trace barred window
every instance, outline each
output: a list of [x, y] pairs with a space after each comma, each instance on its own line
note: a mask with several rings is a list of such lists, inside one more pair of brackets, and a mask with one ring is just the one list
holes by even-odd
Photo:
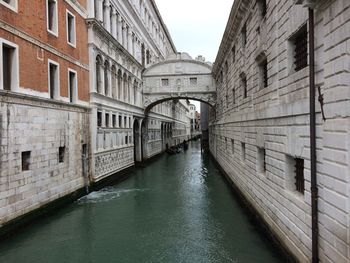
[[304, 159], [299, 158], [295, 158], [295, 182], [296, 190], [301, 193], [303, 194], [304, 192]]
[[59, 147], [59, 163], [63, 163], [64, 161], [65, 151], [65, 147]]
[[259, 64], [260, 78], [260, 88], [264, 88], [268, 87], [268, 67], [267, 60], [266, 58]]
[[102, 126], [102, 113], [101, 112], [97, 112], [97, 126], [100, 127]]
[[161, 79], [162, 86], [169, 86], [169, 79]]
[[308, 35], [307, 30], [307, 26], [305, 25], [299, 30], [294, 38], [293, 42], [294, 44], [294, 63], [295, 71], [298, 71], [306, 67], [308, 64], [307, 57], [308, 59], [308, 50], [307, 45], [308, 41], [307, 39]]
[[193, 85], [197, 85], [197, 78], [190, 78], [190, 84]]
[[26, 152], [22, 152], [21, 155], [22, 167], [22, 171], [26, 171], [30, 169], [30, 160], [31, 152], [29, 151], [24, 151]]

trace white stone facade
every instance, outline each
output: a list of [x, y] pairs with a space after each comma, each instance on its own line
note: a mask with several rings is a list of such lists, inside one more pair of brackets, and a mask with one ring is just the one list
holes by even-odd
[[[0, 91], [0, 176], [1, 180], [0, 189], [0, 225], [25, 214], [48, 203], [84, 187], [90, 179], [87, 178], [89, 168], [87, 163], [84, 169], [82, 159], [84, 155], [84, 147], [88, 155], [89, 140], [89, 109], [61, 102], [53, 102], [47, 99], [42, 99]], [[29, 153], [27, 171], [23, 164], [24, 153]], [[62, 152], [60, 157], [60, 148]]]
[[[230, 17], [213, 70], [214, 75], [217, 79], [218, 95], [216, 114], [210, 125], [210, 150], [227, 174], [286, 247], [302, 262], [309, 262], [311, 258], [311, 206], [310, 183], [309, 81], [309, 70], [308, 66], [298, 70], [294, 70], [295, 40], [309, 19], [307, 9], [291, 0], [275, 1], [266, 1], [266, 15], [263, 10], [262, 1], [247, 1], [243, 0], [234, 2]], [[324, 110], [326, 121], [322, 120], [320, 104], [316, 101], [317, 113], [317, 180], [319, 195], [318, 207], [319, 221], [319, 255], [321, 262], [349, 262], [350, 258], [349, 216], [350, 202], [349, 180], [350, 176], [350, 77], [349, 73], [350, 39], [350, 1], [332, 0], [334, 1], [319, 1], [315, 11], [315, 29], [316, 85], [321, 87], [321, 92], [324, 96]], [[303, 194], [295, 190], [295, 159], [303, 160], [303, 168], [305, 189]], [[265, 58], [267, 63], [267, 84], [265, 88], [262, 64]]]
[[[87, 20], [89, 36], [90, 86], [90, 98], [92, 110], [90, 127], [92, 139], [92, 175], [93, 181], [98, 181], [108, 176], [133, 165], [137, 161], [141, 161], [160, 153], [165, 150], [166, 144], [171, 145], [186, 137], [186, 126], [189, 120], [180, 116], [186, 109], [186, 104], [167, 102], [156, 105], [145, 116], [142, 71], [146, 68], [157, 62], [165, 60], [167, 56], [176, 52], [175, 48], [153, 0], [137, 1], [89, 0], [88, 4], [89, 14]], [[176, 138], [171, 141], [170, 134], [165, 134], [166, 128], [170, 129], [175, 128], [172, 134]]]

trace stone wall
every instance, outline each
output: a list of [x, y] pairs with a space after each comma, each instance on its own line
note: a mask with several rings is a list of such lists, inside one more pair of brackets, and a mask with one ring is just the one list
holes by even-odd
[[[82, 144], [89, 145], [89, 109], [62, 103], [0, 91], [0, 198], [0, 224], [3, 225], [10, 220], [23, 215], [52, 201], [71, 193], [84, 186], [84, 181], [82, 163]], [[27, 170], [23, 165], [23, 152], [30, 152]], [[63, 153], [60, 160], [59, 156], [60, 146]]]
[[[260, 4], [253, 1], [245, 1], [235, 2], [213, 71], [217, 80], [218, 92], [216, 119], [211, 121], [210, 134], [210, 150], [221, 166], [255, 209], [288, 249], [302, 262], [311, 261], [311, 206], [310, 183], [309, 88], [309, 66], [299, 70], [294, 69], [294, 42], [296, 35], [308, 21], [307, 9], [291, 0], [283, 1], [267, 1], [267, 15], [262, 17]], [[348, 262], [350, 257], [349, 222], [350, 121], [349, 42], [349, 19], [350, 2], [335, 0], [333, 1], [321, 1], [315, 12], [316, 82], [324, 96], [326, 121], [322, 120], [320, 105], [317, 101], [317, 175], [319, 195], [319, 243], [320, 261], [325, 262]], [[295, 158], [304, 160], [304, 193], [297, 192], [295, 184]], [[261, 63], [266, 57], [268, 85], [264, 88], [261, 72]], [[246, 96], [243, 92], [246, 80]], [[242, 40], [246, 31], [246, 41]]]

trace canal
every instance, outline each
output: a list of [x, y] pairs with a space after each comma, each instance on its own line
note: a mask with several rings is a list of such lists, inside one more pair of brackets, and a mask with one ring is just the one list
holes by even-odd
[[134, 169], [130, 178], [114, 186], [110, 186], [86, 196], [49, 216], [40, 219], [0, 243], [0, 262], [9, 263], [42, 262], [46, 263], [57, 262], [104, 262], [131, 262], [135, 263], [148, 262], [187, 262], [191, 263], [204, 262], [285, 262], [279, 251], [258, 229], [239, 203], [212, 160], [208, 156], [200, 154], [200, 143], [192, 142], [187, 152], [171, 156], [165, 154], [145, 167]]

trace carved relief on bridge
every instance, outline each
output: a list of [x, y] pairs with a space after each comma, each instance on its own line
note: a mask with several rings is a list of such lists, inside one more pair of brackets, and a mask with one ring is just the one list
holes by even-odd
[[146, 109], [151, 106], [155, 105], [159, 102], [171, 99], [193, 99], [205, 102], [215, 107], [216, 95], [216, 88], [214, 80], [211, 73], [211, 64], [200, 61], [194, 60], [188, 55], [184, 53], [180, 53], [173, 56], [164, 61], [149, 67], [143, 74], [144, 83], [143, 87], [144, 105]]

